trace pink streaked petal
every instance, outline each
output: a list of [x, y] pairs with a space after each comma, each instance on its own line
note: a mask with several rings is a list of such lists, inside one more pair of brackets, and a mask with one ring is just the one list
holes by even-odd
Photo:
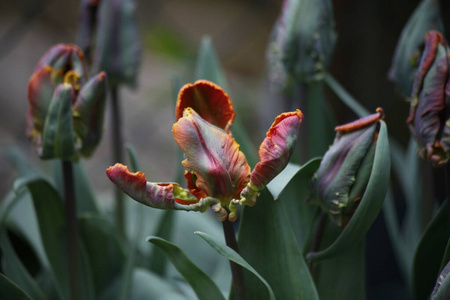
[[235, 118], [235, 112], [230, 98], [221, 87], [207, 80], [199, 80], [192, 84], [187, 84], [183, 86], [179, 93], [176, 108], [176, 116], [177, 120], [181, 118], [185, 109], [189, 106], [198, 113], [203, 119], [216, 126], [228, 132]]
[[108, 168], [106, 172], [109, 179], [125, 193], [135, 200], [143, 204], [154, 208], [165, 209], [184, 209], [182, 205], [198, 203], [197, 199], [188, 197], [189, 193], [185, 190], [175, 183], [152, 183], [147, 181], [144, 173], [140, 172], [131, 173], [127, 166], [118, 163], [115, 165]]
[[195, 172], [197, 179], [194, 185], [204, 191], [208, 196], [220, 199], [223, 204], [227, 205], [230, 199], [239, 194], [247, 181], [250, 169], [243, 153], [239, 150], [239, 146], [229, 134], [204, 120], [192, 108], [186, 108], [184, 115], [173, 127], [173, 132], [176, 142], [186, 155], [186, 159], [182, 162], [185, 167]]
[[292, 112], [284, 113], [278, 116], [267, 133], [265, 139], [262, 143], [259, 149], [259, 155], [260, 161], [255, 167], [250, 176], [250, 181], [249, 185], [254, 191], [258, 191], [262, 189], [276, 176], [286, 167], [292, 154], [295, 143], [296, 142], [303, 119], [303, 113], [299, 110]]

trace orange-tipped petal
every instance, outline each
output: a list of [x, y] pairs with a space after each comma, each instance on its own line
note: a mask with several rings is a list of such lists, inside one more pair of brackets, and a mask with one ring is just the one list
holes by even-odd
[[228, 132], [235, 118], [235, 112], [230, 98], [221, 87], [207, 80], [199, 80], [192, 84], [187, 84], [180, 90], [177, 101], [176, 110], [176, 116], [177, 120], [181, 118], [185, 109], [190, 107], [198, 113], [203, 119], [216, 126]]
[[254, 191], [258, 191], [262, 189], [276, 176], [286, 167], [292, 154], [293, 150], [303, 119], [303, 113], [298, 109], [293, 112], [284, 113], [278, 116], [267, 133], [265, 139], [262, 143], [259, 149], [259, 155], [260, 161], [255, 167], [250, 176], [250, 181], [249, 185]]
[[192, 108], [186, 108], [184, 115], [173, 127], [173, 132], [176, 142], [186, 155], [186, 159], [182, 162], [185, 167], [195, 172], [197, 179], [194, 185], [207, 193], [207, 195], [221, 200], [222, 204], [227, 205], [231, 198], [238, 196], [245, 184], [247, 180], [250, 169], [243, 153], [239, 150], [239, 146], [229, 134], [222, 130], [212, 125], [203, 119]]
[[177, 183], [155, 183], [147, 182], [146, 179], [145, 174], [141, 172], [131, 173], [127, 166], [118, 163], [113, 166], [108, 168], [106, 172], [109, 179], [125, 193], [135, 200], [143, 204], [154, 208], [165, 209], [177, 209], [192, 210], [188, 207], [184, 208], [183, 205], [190, 204], [194, 204], [198, 202], [196, 198], [189, 197], [189, 191], [182, 189]]

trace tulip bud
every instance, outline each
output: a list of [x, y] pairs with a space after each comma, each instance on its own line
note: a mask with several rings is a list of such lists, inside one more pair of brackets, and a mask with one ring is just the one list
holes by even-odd
[[450, 272], [450, 262], [448, 262], [446, 266], [444, 268], [439, 275], [438, 279], [437, 277], [436, 283], [431, 295], [430, 300], [447, 299], [449, 299], [450, 297], [449, 278], [447, 278]]
[[404, 98], [409, 98], [411, 94], [414, 77], [419, 65], [424, 43], [423, 38], [426, 33], [431, 30], [443, 31], [443, 27], [440, 15], [439, 4], [437, 0], [424, 0], [416, 9], [408, 21], [403, 30], [399, 39], [393, 59], [391, 68], [389, 72], [389, 79], [396, 83], [397, 87]]
[[287, 76], [306, 82], [321, 80], [323, 77], [334, 47], [336, 36], [334, 29], [334, 21], [332, 13], [332, 3], [328, 0], [284, 0], [281, 14], [273, 30], [271, 41], [268, 46], [267, 55], [268, 60], [270, 81], [281, 81], [285, 82]]
[[141, 47], [137, 29], [135, 9], [135, 4], [134, 0], [102, 0], [98, 6], [96, 32], [96, 47], [93, 59], [93, 70], [96, 72], [105, 71], [108, 75], [108, 79], [111, 85], [115, 86], [121, 83], [127, 84], [135, 87], [137, 70], [141, 62]]
[[441, 34], [435, 31], [432, 31], [426, 34], [426, 41], [420, 65], [415, 78], [411, 99], [410, 113], [407, 122], [413, 135], [416, 139], [420, 147], [419, 154], [424, 158], [432, 161], [434, 166], [440, 166], [447, 162], [450, 158], [450, 123], [449, 102], [450, 96], [449, 65], [449, 56], [447, 47]]
[[377, 113], [345, 125], [339, 126], [335, 128], [337, 132], [334, 142], [323, 158], [319, 168], [312, 179], [313, 195], [310, 202], [321, 206], [324, 211], [328, 213], [333, 222], [344, 228], [357, 208], [363, 196], [371, 174], [377, 140], [380, 127], [380, 122], [384, 117], [382, 108], [378, 108]]
[[99, 74], [88, 81], [83, 54], [79, 48], [73, 45], [60, 44], [51, 48], [39, 61], [29, 82], [28, 88], [29, 110], [27, 116], [27, 134], [37, 148], [37, 152], [42, 159], [60, 158], [66, 160], [78, 159], [78, 153], [88, 157], [100, 141], [106, 97], [106, 77], [104, 73]]

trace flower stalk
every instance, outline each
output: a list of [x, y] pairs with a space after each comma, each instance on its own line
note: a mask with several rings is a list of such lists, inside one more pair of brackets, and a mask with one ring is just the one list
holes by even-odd
[[[231, 269], [233, 286], [236, 300], [246, 300], [246, 295], [243, 270], [241, 266], [237, 264], [230, 260], [230, 267]], [[228, 220], [222, 222], [226, 245], [231, 248], [239, 254], [236, 238], [235, 231], [233, 225], [233, 223]]]
[[61, 162], [63, 174], [65, 207], [65, 216], [67, 227], [67, 255], [69, 271], [70, 285], [70, 300], [77, 300], [81, 298], [79, 293], [81, 285], [80, 284], [79, 255], [78, 228], [76, 212], [76, 201], [74, 185], [73, 170], [72, 161], [62, 160]]
[[[123, 141], [121, 127], [120, 100], [118, 90], [118, 86], [112, 85], [110, 88], [111, 101], [112, 105], [112, 116], [111, 120], [112, 124], [112, 130], [113, 138], [112, 136], [113, 159], [114, 162], [123, 162]], [[115, 187], [115, 210], [116, 224], [118, 231], [123, 238], [125, 235], [125, 222], [124, 205], [123, 192], [117, 187]]]

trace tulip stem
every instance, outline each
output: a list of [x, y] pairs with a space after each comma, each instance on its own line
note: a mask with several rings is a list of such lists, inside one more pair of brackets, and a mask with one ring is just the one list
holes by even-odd
[[[310, 253], [312, 253], [317, 252], [320, 248], [324, 233], [327, 221], [327, 216], [325, 213], [321, 213], [319, 217], [318, 223], [316, 229], [311, 246]], [[308, 264], [309, 271], [312, 272], [313, 262], [311, 261]]]
[[341, 100], [345, 104], [360, 118], [370, 115], [369, 111], [365, 108], [352, 96], [345, 89], [331, 74], [327, 73], [324, 78], [324, 81], [328, 86]]
[[[244, 280], [244, 275], [242, 267], [234, 262], [230, 261], [230, 265], [232, 276], [233, 286], [236, 300], [245, 300], [246, 296]], [[227, 220], [222, 222], [225, 237], [226, 245], [234, 250], [239, 254], [233, 223]]]
[[[123, 162], [123, 153], [122, 149], [123, 143], [121, 127], [120, 102], [118, 91], [118, 86], [114, 85], [110, 89], [111, 94], [112, 110], [112, 119], [111, 117], [113, 136], [112, 140], [113, 154], [113, 163]], [[115, 187], [115, 205], [116, 225], [120, 236], [125, 237], [125, 224], [124, 203], [123, 194], [121, 190], [117, 187]]]
[[69, 275], [70, 289], [70, 300], [80, 299], [79, 295], [80, 287], [80, 277], [78, 248], [78, 228], [76, 212], [77, 212], [76, 205], [72, 162], [63, 160], [62, 163], [63, 178], [64, 184], [65, 213], [67, 236], [67, 246]]

